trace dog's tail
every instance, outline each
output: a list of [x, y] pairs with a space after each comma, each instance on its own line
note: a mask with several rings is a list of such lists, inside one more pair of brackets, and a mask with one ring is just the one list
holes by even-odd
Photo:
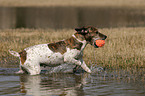
[[18, 52], [14, 51], [13, 52], [10, 48], [9, 53], [16, 57], [20, 57], [20, 54]]

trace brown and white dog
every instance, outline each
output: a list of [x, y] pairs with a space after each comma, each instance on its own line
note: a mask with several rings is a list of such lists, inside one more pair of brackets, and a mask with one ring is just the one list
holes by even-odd
[[95, 27], [89, 27], [91, 26], [87, 27], [76, 28], [76, 33], [71, 37], [68, 39], [60, 41], [54, 43], [42, 44], [37, 45], [26, 48], [21, 52], [20, 53], [10, 50], [9, 51], [11, 54], [15, 56], [20, 58], [20, 71], [17, 73], [22, 73], [24, 72], [24, 68], [30, 75], [33, 75], [40, 74], [41, 70], [40, 65], [43, 64], [41, 65], [45, 64], [45, 66], [54, 67], [56, 67], [64, 64], [68, 66], [71, 65], [72, 73], [75, 66], [81, 66], [86, 72], [91, 73], [91, 71], [87, 66], [83, 60], [83, 51], [87, 44], [90, 44], [97, 48], [97, 46], [94, 42], [99, 39], [104, 40], [108, 37], [107, 36], [100, 33], [98, 31]]

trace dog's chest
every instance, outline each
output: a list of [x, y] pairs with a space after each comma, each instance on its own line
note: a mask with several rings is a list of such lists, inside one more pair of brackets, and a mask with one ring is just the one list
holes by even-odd
[[73, 49], [67, 48], [67, 51], [63, 54], [62, 54], [59, 52], [54, 52], [51, 54], [46, 62], [49, 64], [54, 64], [52, 65], [59, 64], [67, 63], [65, 60], [65, 58], [69, 58], [69, 60], [75, 59], [79, 59], [81, 56], [82, 55], [80, 51], [76, 49]]

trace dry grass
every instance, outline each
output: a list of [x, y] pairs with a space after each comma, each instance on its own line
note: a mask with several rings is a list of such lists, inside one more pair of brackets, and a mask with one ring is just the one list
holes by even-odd
[[0, 0], [0, 6], [17, 6], [15, 7], [22, 6], [24, 7], [29, 6], [33, 6], [42, 7], [46, 6], [44, 7], [53, 6], [93, 6], [108, 7], [106, 6], [111, 7], [134, 7], [132, 8], [139, 7], [144, 7], [145, 5], [145, 0]]
[[[136, 67], [140, 68], [141, 67], [145, 67], [145, 37], [144, 39], [145, 34], [144, 29], [145, 31], [145, 27], [141, 27], [143, 28], [122, 28], [104, 29], [100, 29], [100, 31], [108, 36], [105, 46], [101, 48], [96, 49], [89, 45], [87, 47], [85, 50], [84, 55], [84, 59], [88, 65], [92, 64], [97, 64], [104, 67], [115, 68], [129, 68]], [[9, 66], [10, 62], [14, 61], [18, 59], [9, 54], [7, 50], [12, 49], [16, 51], [20, 51], [24, 48], [37, 44], [52, 42], [68, 38], [69, 37], [74, 33], [74, 30], [70, 29], [56, 30], [46, 29], [48, 30], [38, 29], [7, 29], [3, 30], [0, 30], [0, 40], [1, 44], [0, 49], [1, 66], [5, 64], [5, 65]], [[15, 65], [19, 65], [17, 61]]]

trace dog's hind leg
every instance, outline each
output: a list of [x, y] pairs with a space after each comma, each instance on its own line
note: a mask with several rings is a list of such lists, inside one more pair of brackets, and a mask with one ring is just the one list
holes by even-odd
[[31, 74], [29, 75], [35, 75], [40, 74], [41, 70], [39, 62], [38, 62], [34, 60], [30, 61], [32, 62], [28, 61], [27, 61], [21, 66], [24, 67], [24, 70], [25, 68], [27, 72]]

